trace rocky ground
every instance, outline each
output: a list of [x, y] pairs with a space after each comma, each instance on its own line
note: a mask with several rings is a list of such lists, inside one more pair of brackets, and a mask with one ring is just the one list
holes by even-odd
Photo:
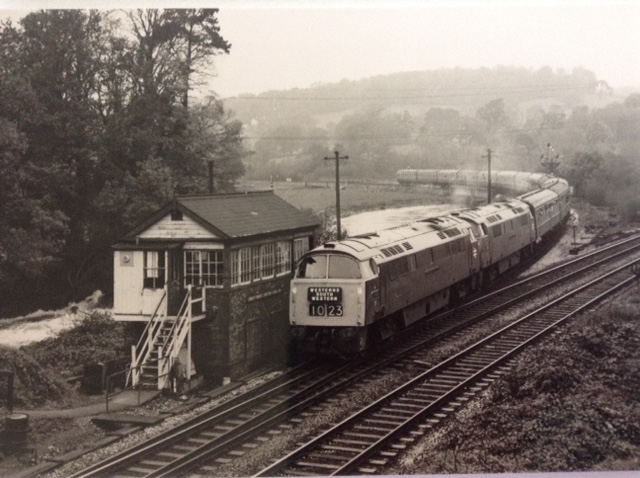
[[[540, 349], [525, 355], [514, 371], [438, 433], [416, 447], [385, 474], [474, 473], [532, 471], [617, 470], [638, 470], [640, 453], [639, 404], [640, 329], [638, 325], [639, 306], [637, 289], [594, 315], [577, 321], [559, 338], [544, 343]], [[0, 359], [19, 361], [22, 375], [15, 388], [19, 397], [16, 407], [22, 409], [63, 408], [102, 401], [102, 396], [86, 396], [59, 378], [63, 372], [42, 364], [56, 365], [69, 375], [78, 372], [71, 364], [83, 359], [83, 354], [113, 351], [118, 340], [116, 332], [112, 339], [116, 342], [90, 342], [100, 333], [88, 327], [85, 336], [59, 334], [57, 345], [53, 342], [11, 351], [0, 349]], [[30, 450], [20, 456], [0, 455], [0, 476], [8, 476], [44, 460], [95, 442], [104, 436], [104, 432], [92, 424], [89, 417], [73, 418], [41, 418], [30, 420]], [[569, 249], [575, 246], [571, 231], [528, 272], [534, 271], [569, 257]], [[182, 404], [183, 400], [176, 396], [162, 396], [135, 411], [134, 413], [155, 414]], [[581, 221], [601, 224], [611, 220], [604, 212], [581, 205]], [[253, 386], [269, 376], [250, 381], [245, 387]]]

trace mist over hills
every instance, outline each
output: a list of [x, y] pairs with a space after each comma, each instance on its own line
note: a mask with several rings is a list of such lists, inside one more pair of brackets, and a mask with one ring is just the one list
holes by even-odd
[[[487, 148], [494, 149], [497, 169], [540, 170], [540, 158], [550, 142], [562, 155], [599, 146], [614, 139], [616, 127], [602, 124], [604, 112], [634, 97], [634, 92], [618, 92], [589, 70], [579, 67], [566, 71], [543, 67], [535, 70], [519, 67], [502, 66], [493, 68], [464, 69], [457, 68], [399, 73], [300, 88], [227, 98], [224, 103], [244, 125], [245, 143], [252, 151], [245, 161], [247, 177], [308, 180], [331, 176], [331, 170], [322, 159], [337, 150], [350, 156], [343, 170], [344, 178], [392, 178], [396, 170], [405, 167], [429, 168], [434, 167], [482, 167]], [[608, 149], [626, 150], [628, 145], [617, 145]]]
[[283, 119], [300, 116], [308, 116], [320, 118], [330, 115], [375, 106], [391, 109], [405, 108], [410, 112], [424, 112], [433, 107], [458, 109], [462, 114], [472, 114], [482, 105], [493, 99], [501, 97], [511, 104], [518, 104], [535, 101], [565, 104], [569, 107], [582, 102], [591, 95], [610, 96], [615, 93], [604, 80], [599, 79], [590, 71], [575, 67], [571, 72], [555, 71], [548, 67], [532, 70], [519, 67], [497, 67], [493, 68], [465, 69], [459, 68], [397, 73], [355, 80], [344, 79], [338, 83], [316, 84], [309, 88], [297, 88], [286, 90], [271, 90], [257, 95], [247, 94], [225, 99], [226, 105], [233, 110], [238, 118], [245, 123], [257, 120], [274, 124]]

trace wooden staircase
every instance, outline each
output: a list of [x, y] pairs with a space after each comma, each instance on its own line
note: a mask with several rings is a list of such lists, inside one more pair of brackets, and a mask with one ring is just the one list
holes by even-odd
[[[178, 356], [180, 350], [188, 338], [187, 345], [189, 361], [191, 356], [191, 328], [194, 306], [200, 303], [201, 311], [205, 311], [205, 296], [204, 289], [188, 286], [188, 290], [177, 315], [171, 317], [167, 316], [167, 307], [166, 303], [167, 289], [162, 296], [137, 345], [132, 347], [132, 360], [127, 385], [131, 384], [134, 387], [163, 390], [171, 385], [171, 370]], [[191, 363], [187, 363], [187, 370], [189, 375], [191, 368]]]

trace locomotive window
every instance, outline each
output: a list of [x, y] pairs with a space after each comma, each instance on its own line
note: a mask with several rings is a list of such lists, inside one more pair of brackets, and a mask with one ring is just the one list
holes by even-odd
[[329, 268], [329, 279], [344, 278], [357, 279], [361, 278], [361, 274], [358, 262], [349, 257], [334, 255], [330, 257]]
[[322, 279], [326, 278], [327, 256], [323, 255], [316, 255], [314, 256], [308, 257], [302, 260], [298, 268], [296, 277], [301, 278], [316, 278], [314, 279], [322, 278]]

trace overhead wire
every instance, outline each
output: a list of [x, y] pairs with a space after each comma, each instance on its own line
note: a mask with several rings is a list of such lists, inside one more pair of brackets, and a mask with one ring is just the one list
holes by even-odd
[[[264, 95], [237, 96], [225, 98], [225, 100], [249, 101], [260, 100], [282, 100], [301, 101], [364, 100], [388, 100], [411, 99], [430, 99], [459, 97], [482, 96], [490, 93], [499, 92], [503, 94], [516, 94], [539, 93], [573, 90], [586, 90], [594, 88], [597, 83], [590, 83], [583, 85], [537, 85], [530, 87], [515, 86], [511, 87], [489, 87], [455, 88], [435, 88], [431, 87], [411, 88], [349, 88], [337, 89], [337, 91], [347, 91], [356, 93], [354, 96], [323, 96], [325, 97], [296, 95], [290, 96], [279, 95], [271, 96]], [[435, 91], [441, 92], [451, 91], [451, 93], [438, 93], [415, 96], [400, 95], [386, 96], [359, 96], [357, 93], [373, 91], [413, 92], [420, 91]], [[299, 90], [302, 94], [308, 91], [336, 91], [332, 88], [320, 89], [307, 88]]]
[[[244, 136], [245, 139], [254, 140], [300, 141], [339, 141], [371, 139], [409, 139], [445, 136], [451, 136], [465, 131], [458, 129], [456, 130], [443, 130], [436, 132], [430, 132], [426, 134], [411, 135], [410, 133], [404, 134], [367, 134], [343, 136], [264, 136], [257, 137], [253, 136]], [[502, 130], [505, 133], [518, 133], [536, 131], [543, 131], [551, 129], [552, 125], [547, 127], [517, 128]], [[616, 124], [634, 123], [640, 122], [640, 118], [625, 120], [617, 120]], [[586, 121], [577, 121], [570, 124], [580, 127], [580, 126], [586, 126], [592, 122]]]

